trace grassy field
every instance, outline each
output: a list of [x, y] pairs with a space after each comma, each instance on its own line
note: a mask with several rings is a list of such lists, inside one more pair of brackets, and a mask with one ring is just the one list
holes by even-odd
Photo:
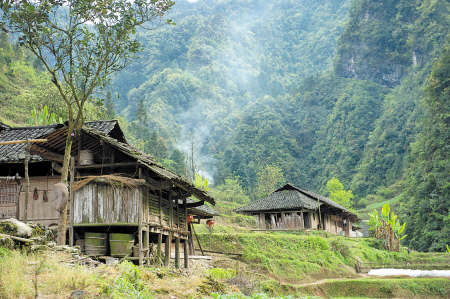
[[359, 260], [364, 263], [380, 263], [391, 264], [411, 262], [418, 263], [429, 263], [438, 264], [443, 262], [443, 254], [426, 254], [413, 252], [408, 256], [406, 248], [402, 248], [401, 252], [389, 252], [383, 249], [381, 241], [371, 238], [348, 238], [321, 232], [297, 232], [293, 233], [285, 232], [236, 232], [230, 227], [217, 225], [211, 235], [203, 226], [196, 228], [200, 240], [205, 250], [241, 254], [241, 261], [250, 267], [249, 271], [256, 271], [270, 278], [287, 283], [300, 284], [321, 279], [342, 277], [355, 278], [355, 261]]
[[216, 268], [209, 270], [185, 271], [162, 268], [139, 268], [128, 262], [115, 266], [104, 265], [94, 268], [69, 263], [70, 255], [50, 252], [32, 253], [22, 250], [11, 251], [0, 247], [0, 298], [35, 298], [36, 292], [43, 298], [68, 298], [72, 290], [81, 289], [86, 291], [85, 298], [218, 298], [223, 299], [246, 298], [317, 298], [321, 297], [334, 298], [450, 298], [450, 280], [443, 278], [370, 278], [363, 277], [355, 272], [355, 261], [392, 263], [412, 260], [424, 263], [443, 263], [446, 254], [416, 253], [407, 254], [406, 250], [396, 253], [383, 250], [380, 241], [369, 238], [348, 238], [321, 232], [254, 232], [238, 225], [242, 221], [247, 227], [247, 219], [239, 219], [239, 223], [216, 224], [211, 234], [204, 225], [196, 225], [196, 231], [204, 250], [226, 253], [232, 253], [236, 255], [211, 253]]

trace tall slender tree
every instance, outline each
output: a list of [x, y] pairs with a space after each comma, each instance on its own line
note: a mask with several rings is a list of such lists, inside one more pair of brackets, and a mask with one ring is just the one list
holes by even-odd
[[[137, 28], [152, 29], [172, 21], [163, 22], [161, 17], [173, 6], [174, 2], [167, 0], [97, 0], [4, 0], [0, 2], [1, 16], [1, 29], [19, 34], [19, 43], [31, 51], [42, 63], [49, 74], [52, 82], [58, 90], [62, 100], [66, 103], [69, 115], [67, 136], [61, 181], [67, 183], [70, 155], [73, 140], [77, 137], [84, 122], [84, 107], [90, 101], [94, 100], [94, 93], [99, 89], [106, 87], [112, 75], [118, 72], [131, 63], [143, 48], [137, 40], [136, 32]], [[67, 206], [59, 217], [58, 238], [58, 244], [65, 244], [65, 238], [67, 211]]]

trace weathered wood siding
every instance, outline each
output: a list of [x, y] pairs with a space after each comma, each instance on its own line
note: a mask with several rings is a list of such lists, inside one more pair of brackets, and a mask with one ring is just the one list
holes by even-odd
[[335, 234], [340, 234], [340, 233], [343, 229], [343, 222], [342, 217], [334, 215], [325, 214], [325, 230], [330, 233]]
[[[59, 213], [51, 206], [52, 196], [52, 191], [54, 184], [59, 183], [61, 178], [58, 174], [54, 176], [42, 177], [30, 177], [29, 199], [27, 217], [29, 221], [36, 222], [48, 226], [52, 224], [58, 224]], [[25, 180], [21, 179], [23, 185], [20, 193], [19, 202], [19, 207], [20, 211], [19, 216], [19, 220], [23, 220], [25, 201]], [[33, 194], [36, 187], [38, 191], [38, 199], [34, 201]], [[48, 201], [44, 203], [43, 198], [44, 189], [45, 191], [46, 189]]]
[[[91, 183], [74, 192], [74, 224], [89, 223], [138, 223], [139, 207], [142, 197], [142, 188], [134, 189], [125, 188], [121, 189], [115, 188], [107, 184], [97, 183]], [[145, 220], [147, 213], [144, 213]]]
[[[169, 218], [169, 210], [170, 206], [169, 204], [169, 200], [162, 198], [162, 214], [163, 216], [161, 221], [159, 206], [159, 196], [150, 194], [149, 199], [149, 222], [158, 223], [166, 227], [170, 227]], [[185, 215], [184, 209], [180, 207], [178, 209], [178, 216], [176, 211], [176, 206], [174, 203], [173, 208], [173, 228], [178, 228], [178, 222], [181, 230], [186, 230]]]

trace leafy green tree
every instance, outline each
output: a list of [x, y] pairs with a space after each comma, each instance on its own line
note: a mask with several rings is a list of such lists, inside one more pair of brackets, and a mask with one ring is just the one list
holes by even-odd
[[407, 174], [407, 189], [405, 193], [404, 212], [407, 216], [409, 225], [406, 229], [408, 234], [407, 241], [412, 248], [422, 251], [445, 251], [446, 245], [450, 243], [450, 227], [445, 219], [450, 211], [450, 163], [450, 152], [448, 148], [450, 141], [450, 90], [450, 46], [448, 42], [443, 50], [440, 57], [433, 66], [431, 75], [428, 81], [428, 85], [425, 89], [425, 96], [422, 100], [422, 104], [425, 111], [424, 116], [419, 125], [420, 133], [416, 136], [416, 141], [411, 147], [410, 162]]
[[173, 167], [174, 172], [180, 175], [184, 176], [186, 173], [186, 158], [184, 154], [179, 150], [178, 149], [174, 149], [171, 154], [169, 159], [173, 161], [174, 162]]
[[285, 183], [284, 172], [279, 166], [275, 165], [266, 165], [264, 166], [260, 166], [258, 173], [258, 197], [262, 197], [266, 196], [280, 187]]
[[[25, 0], [21, 1], [2, 1], [0, 5], [2, 22], [0, 24], [3, 29], [18, 33], [20, 45], [30, 50], [40, 60], [51, 77], [52, 82], [58, 90], [62, 100], [66, 103], [69, 115], [68, 122], [68, 132], [79, 132], [85, 120], [84, 113], [85, 104], [93, 100], [93, 93], [99, 89], [106, 87], [112, 75], [118, 72], [130, 64], [142, 48], [135, 35], [137, 28], [149, 24], [154, 26], [154, 21], [160, 24], [162, 15], [170, 9], [174, 2], [168, 1], [123, 1], [119, 0], [101, 1], [80, 0], [76, 1], [68, 0]], [[71, 147], [76, 134], [67, 134], [61, 179], [62, 183], [67, 183]], [[58, 244], [63, 245], [65, 241], [67, 206], [60, 215], [58, 231]]]
[[114, 103], [112, 99], [112, 94], [111, 90], [108, 90], [106, 97], [105, 106], [105, 115], [107, 118], [108, 119], [115, 119], [116, 117], [115, 111], [114, 108]]
[[211, 192], [211, 193], [217, 201], [217, 207], [220, 213], [231, 214], [233, 209], [238, 207], [242, 205], [249, 204], [250, 200], [242, 186], [240, 182], [238, 177], [230, 176], [224, 180], [224, 183], [214, 187]]
[[332, 200], [344, 207], [350, 210], [355, 210], [351, 207], [352, 201], [350, 200], [352, 200], [354, 196], [351, 190], [345, 191], [343, 185], [337, 178], [333, 177], [332, 179], [328, 181], [326, 185], [326, 189], [328, 193], [328, 197]]
[[149, 136], [149, 123], [148, 118], [147, 111], [145, 107], [144, 99], [140, 98], [142, 99], [139, 99], [135, 117], [137, 128], [138, 131], [136, 132], [140, 139], [148, 138]]

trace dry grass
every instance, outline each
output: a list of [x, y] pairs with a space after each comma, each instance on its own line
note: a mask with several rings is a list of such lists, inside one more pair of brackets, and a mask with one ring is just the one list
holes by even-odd
[[[36, 278], [39, 297], [49, 299], [69, 298], [71, 291], [76, 289], [86, 290], [85, 298], [126, 298], [127, 288], [120, 290], [119, 277], [124, 277], [124, 268], [120, 266], [110, 266], [102, 265], [96, 268], [91, 268], [86, 266], [72, 265], [67, 262], [70, 258], [69, 254], [46, 252], [35, 254], [29, 254], [19, 251], [9, 251], [2, 257], [3, 251], [0, 246], [0, 298], [8, 299], [17, 298], [22, 299], [35, 298], [35, 286], [34, 282]], [[226, 286], [207, 277], [202, 270], [189, 270], [188, 274], [180, 275], [166, 269], [139, 268], [139, 280], [150, 293], [141, 298], [200, 298], [208, 296], [212, 292], [222, 291], [225, 286], [228, 291], [238, 292], [237, 288], [233, 286]]]
[[48, 252], [43, 254], [28, 254], [18, 251], [11, 251], [0, 259], [0, 298], [34, 298], [36, 293], [35, 288], [35, 282], [37, 278], [37, 288], [38, 294], [44, 298], [68, 298], [72, 289], [85, 289], [90, 294], [87, 298], [98, 297], [102, 291], [102, 286], [107, 282], [106, 269], [99, 268], [95, 269], [91, 269], [84, 266], [70, 265], [64, 262], [69, 257], [65, 254], [57, 253], [53, 254]]
[[73, 190], [75, 191], [80, 189], [86, 185], [94, 181], [98, 180], [103, 181], [109, 184], [115, 188], [120, 189], [124, 187], [132, 189], [136, 189], [140, 186], [149, 185], [145, 182], [140, 180], [127, 177], [117, 174], [114, 175], [91, 176], [89, 176], [82, 180], [78, 181], [73, 184]]

